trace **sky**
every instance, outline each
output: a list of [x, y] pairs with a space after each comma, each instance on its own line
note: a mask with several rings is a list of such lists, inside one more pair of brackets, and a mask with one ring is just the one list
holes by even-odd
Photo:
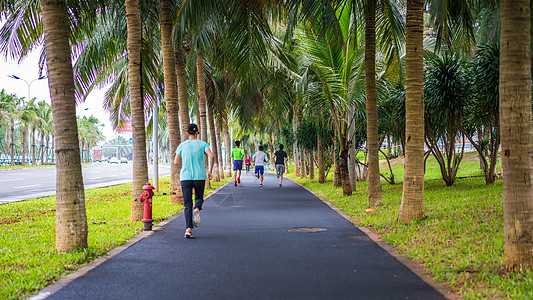
[[[8, 77], [8, 75], [14, 75], [29, 82], [39, 77], [39, 71], [38, 62], [40, 50], [38, 49], [31, 53], [23, 60], [19, 63], [8, 58], [6, 59], [4, 55], [0, 56], [0, 90], [3, 89], [8, 93], [15, 94], [19, 97], [28, 98], [28, 85], [23, 80], [19, 80]], [[105, 90], [95, 90], [87, 98], [85, 102], [77, 105], [77, 116], [88, 116], [94, 115], [104, 126], [99, 128], [108, 140], [112, 139], [115, 135], [109, 120], [109, 114], [104, 111], [102, 102], [105, 94]], [[38, 101], [44, 100], [48, 103], [51, 103], [48, 85], [48, 79], [32, 81], [30, 88], [30, 97], [34, 98]]]

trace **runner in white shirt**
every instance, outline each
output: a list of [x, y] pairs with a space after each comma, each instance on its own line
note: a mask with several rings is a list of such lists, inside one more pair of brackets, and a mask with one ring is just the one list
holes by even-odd
[[263, 152], [263, 146], [259, 146], [259, 151], [256, 152], [252, 157], [252, 161], [254, 162], [255, 168], [255, 174], [257, 177], [260, 173], [260, 187], [264, 186], [263, 185], [264, 163], [269, 161], [268, 160], [268, 156]]

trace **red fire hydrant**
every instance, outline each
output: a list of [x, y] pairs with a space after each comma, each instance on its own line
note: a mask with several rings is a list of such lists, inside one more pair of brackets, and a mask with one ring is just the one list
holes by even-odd
[[142, 220], [144, 224], [143, 229], [145, 231], [151, 231], [152, 229], [152, 221], [153, 223], [152, 214], [152, 197], [154, 194], [153, 190], [156, 188], [149, 183], [147, 183], [143, 188], [144, 192], [141, 194], [140, 199], [141, 202], [144, 202], [144, 217]]

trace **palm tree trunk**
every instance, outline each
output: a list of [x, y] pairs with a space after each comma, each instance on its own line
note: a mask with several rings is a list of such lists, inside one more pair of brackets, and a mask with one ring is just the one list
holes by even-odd
[[[198, 50], [196, 63], [197, 73], [198, 97], [199, 112], [200, 128], [200, 139], [207, 143], [208, 140], [207, 135], [206, 105], [205, 82], [204, 65], [203, 58], [199, 48]], [[209, 162], [207, 155], [204, 155], [204, 164], [207, 172]], [[205, 185], [206, 189], [210, 187], [210, 180], [206, 180]]]
[[46, 155], [45, 164], [48, 164], [49, 160], [49, 154], [48, 156], [49, 150], [50, 141], [50, 137], [47, 133], [46, 142]]
[[341, 151], [339, 159], [339, 166], [341, 178], [341, 182], [344, 196], [350, 196], [352, 193], [352, 189], [350, 183], [348, 168], [347, 159], [348, 161], [348, 151], [346, 147], [344, 145], [344, 149]]
[[11, 166], [14, 166], [15, 152], [15, 129], [14, 124], [12, 124], [11, 127], [11, 141], [10, 145], [11, 151]]
[[530, 50], [530, 0], [516, 0], [512, 1], [500, 0], [501, 22], [500, 82], [499, 88], [502, 166], [503, 170], [504, 235], [505, 239], [505, 263], [508, 270], [513, 271], [523, 271], [533, 268], [533, 163], [533, 159], [530, 154], [533, 150], [533, 134], [531, 108], [531, 73]]
[[303, 178], [307, 178], [307, 167], [305, 151], [304, 151], [303, 147], [300, 147], [300, 158], [299, 162], [300, 170], [300, 177]]
[[[181, 142], [178, 100], [176, 65], [174, 50], [172, 43], [172, 22], [170, 10], [170, 4], [169, 0], [161, 0], [160, 5], [160, 20], [163, 64], [166, 108], [168, 124], [169, 138], [170, 149], [176, 149]], [[170, 175], [171, 179], [170, 192], [170, 202], [176, 204], [183, 201], [183, 196], [181, 191], [180, 176], [180, 166], [171, 163], [171, 170]]]
[[143, 191], [142, 186], [148, 182], [148, 173], [146, 153], [146, 137], [142, 88], [141, 48], [142, 34], [139, 0], [126, 0], [127, 30], [128, 74], [128, 81], [131, 109], [133, 144], [133, 175], [132, 194], [131, 221], [140, 221], [143, 216], [143, 207], [139, 198]]
[[398, 220], [404, 223], [425, 218], [424, 217], [424, 116], [423, 63], [423, 10], [424, 0], [407, 0], [406, 35], [406, 60], [405, 64], [406, 72], [406, 94], [405, 107], [406, 111], [405, 168], [402, 199]]
[[319, 183], [325, 183], [325, 171], [324, 152], [324, 146], [322, 140], [318, 137], [317, 143], [318, 167], [318, 179]]
[[40, 0], [42, 14], [43, 30], [44, 35], [49, 87], [52, 103], [53, 125], [57, 135], [55, 140], [57, 160], [56, 171], [56, 250], [63, 252], [87, 247], [87, 223], [83, 182], [80, 159], [74, 90], [74, 83], [68, 30], [69, 26], [67, 8], [64, 0], [52, 1]]
[[340, 166], [338, 161], [334, 156], [334, 171], [333, 186], [336, 187], [341, 187], [342, 185], [341, 173]]
[[226, 160], [225, 158], [226, 166], [226, 172], [225, 176], [227, 177], [231, 177], [232, 166], [231, 157], [231, 147], [232, 147], [230, 138], [228, 125], [227, 120], [227, 116], [223, 116], [221, 119], [222, 123], [224, 138]]
[[[207, 116], [209, 124], [210, 135], [211, 145], [211, 149], [215, 158], [218, 158], [218, 150], [216, 137], [213, 110], [209, 104], [207, 106]], [[218, 159], [214, 159], [213, 174], [213, 180], [216, 182], [220, 182], [220, 179], [218, 167]]]
[[312, 181], [315, 177], [315, 173], [314, 156], [314, 151], [309, 151], [309, 177]]
[[32, 146], [31, 150], [32, 158], [32, 165], [35, 165], [36, 163], [36, 159], [35, 142], [35, 135], [36, 127], [32, 128]]
[[[41, 160], [40, 165], [45, 164], [45, 158], [44, 160], [45, 150], [45, 143], [44, 139], [45, 139], [44, 135], [44, 131], [42, 131], [41, 133], [41, 137], [40, 144], [41, 142], [40, 149], [40, 154]], [[47, 141], [46, 148], [48, 145], [48, 139]]]
[[293, 150], [294, 176], [299, 178], [300, 174], [300, 161], [298, 158], [298, 146], [296, 138], [296, 134], [298, 126], [297, 117], [297, 107], [295, 103], [293, 111], [293, 138], [294, 136], [293, 143]]
[[25, 165], [28, 163], [26, 163], [27, 145], [27, 128], [25, 125], [22, 131], [22, 160], [21, 165]]
[[377, 105], [375, 63], [375, 46], [376, 42], [375, 21], [375, 1], [366, 1], [365, 10], [366, 31], [365, 34], [365, 80], [366, 100], [367, 122], [367, 145], [369, 153], [369, 159], [368, 164], [369, 168], [368, 195], [369, 206], [378, 205], [382, 203], [381, 187], [380, 182], [379, 159], [379, 147]]
[[218, 161], [219, 173], [220, 179], [224, 179], [223, 157], [221, 144], [222, 145], [220, 132], [219, 127], [220, 129], [220, 119], [219, 117], [215, 117], [214, 128], [215, 126], [215, 132], [216, 142], [218, 153], [217, 157]]
[[[190, 123], [189, 111], [188, 102], [187, 87], [186, 78], [186, 71], [184, 57], [184, 51], [182, 45], [179, 45], [176, 50], [175, 57], [178, 88], [179, 107], [179, 111], [181, 122], [181, 129], [182, 141], [188, 140], [187, 130]], [[170, 148], [171, 152], [175, 151], [175, 148]]]

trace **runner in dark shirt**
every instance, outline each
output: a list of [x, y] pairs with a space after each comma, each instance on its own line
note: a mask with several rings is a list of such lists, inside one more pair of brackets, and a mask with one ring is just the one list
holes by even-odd
[[281, 144], [279, 146], [279, 150], [274, 153], [273, 159], [275, 162], [275, 167], [278, 179], [279, 178], [280, 178], [279, 185], [281, 188], [283, 179], [283, 174], [285, 171], [285, 167], [288, 156], [286, 152], [284, 150], [283, 152], [284, 146], [285, 145]]

